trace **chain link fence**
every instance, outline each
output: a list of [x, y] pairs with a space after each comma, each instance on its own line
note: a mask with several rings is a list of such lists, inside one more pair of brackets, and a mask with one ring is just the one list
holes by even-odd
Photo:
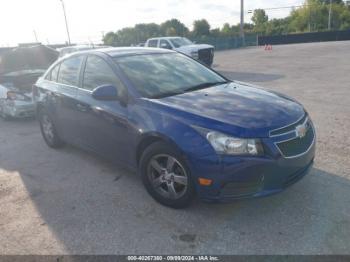
[[215, 46], [215, 50], [223, 50], [239, 48], [245, 46], [256, 46], [257, 44], [257, 35], [255, 34], [248, 34], [250, 35], [246, 35], [244, 40], [240, 37], [222, 37], [204, 36], [196, 38], [190, 38], [190, 41], [191, 40], [198, 44], [207, 44]]

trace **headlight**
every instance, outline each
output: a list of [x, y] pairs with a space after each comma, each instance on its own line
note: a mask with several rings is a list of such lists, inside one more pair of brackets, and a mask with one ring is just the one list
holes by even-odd
[[25, 101], [26, 101], [29, 99], [23, 95], [12, 91], [8, 91], [7, 94], [7, 99], [10, 100]]
[[198, 53], [198, 51], [192, 51], [191, 53], [191, 57], [195, 59], [198, 59], [199, 58]]
[[195, 127], [195, 129], [205, 136], [216, 152], [220, 154], [231, 155], [250, 155], [255, 156], [263, 154], [263, 148], [260, 139], [252, 139], [236, 138], [219, 132], [207, 130], [202, 128]]

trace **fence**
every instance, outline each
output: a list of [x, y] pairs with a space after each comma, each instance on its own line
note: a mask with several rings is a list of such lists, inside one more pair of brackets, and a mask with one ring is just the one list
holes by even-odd
[[350, 40], [350, 30], [346, 30], [342, 31], [319, 32], [308, 33], [292, 34], [285, 35], [263, 36], [258, 36], [258, 45], [263, 45], [270, 44], [275, 45], [282, 44], [303, 43], [314, 42], [333, 41], [337, 41]]
[[254, 35], [246, 35], [245, 38], [245, 45], [243, 42], [242, 38], [238, 37], [217, 37], [205, 36], [198, 38], [191, 38], [191, 40], [199, 44], [207, 44], [212, 45], [214, 46], [216, 50], [222, 50], [239, 48], [245, 46], [253, 46], [257, 45], [257, 37], [254, 33]]

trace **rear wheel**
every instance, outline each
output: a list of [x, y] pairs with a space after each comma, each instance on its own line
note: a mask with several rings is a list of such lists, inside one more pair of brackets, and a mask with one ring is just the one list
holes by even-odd
[[183, 208], [189, 205], [194, 196], [195, 191], [193, 182], [190, 173], [182, 156], [174, 148], [163, 142], [158, 142], [151, 145], [150, 147], [146, 149], [142, 156], [140, 165], [142, 180], [147, 190], [153, 198], [161, 204], [175, 208]]
[[51, 118], [45, 111], [41, 110], [39, 113], [39, 120], [41, 132], [43, 137], [45, 141], [48, 146], [54, 148], [58, 148], [63, 147], [64, 143], [60, 138], [58, 135], [57, 131], [53, 122]]

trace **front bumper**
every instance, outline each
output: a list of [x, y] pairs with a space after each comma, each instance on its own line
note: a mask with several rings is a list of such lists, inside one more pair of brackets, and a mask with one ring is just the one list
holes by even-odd
[[35, 105], [33, 102], [17, 101], [5, 101], [3, 104], [3, 111], [5, 115], [15, 118], [22, 118], [33, 117], [35, 114]]
[[214, 54], [214, 48], [205, 48], [207, 49], [202, 49], [198, 50], [198, 60], [200, 60], [200, 61], [208, 66], [211, 66], [213, 64]]
[[[315, 153], [315, 138], [307, 151], [302, 154], [292, 158], [285, 158], [277, 149], [269, 155], [262, 157], [244, 157], [224, 156], [219, 159], [208, 157], [209, 158], [196, 159], [190, 164], [194, 179], [203, 178], [211, 179], [214, 182], [209, 186], [202, 186], [196, 183], [198, 195], [202, 200], [216, 202], [223, 202], [231, 200], [266, 196], [280, 192], [292, 185], [304, 177], [312, 169]], [[273, 150], [273, 141], [270, 140], [270, 145]]]

